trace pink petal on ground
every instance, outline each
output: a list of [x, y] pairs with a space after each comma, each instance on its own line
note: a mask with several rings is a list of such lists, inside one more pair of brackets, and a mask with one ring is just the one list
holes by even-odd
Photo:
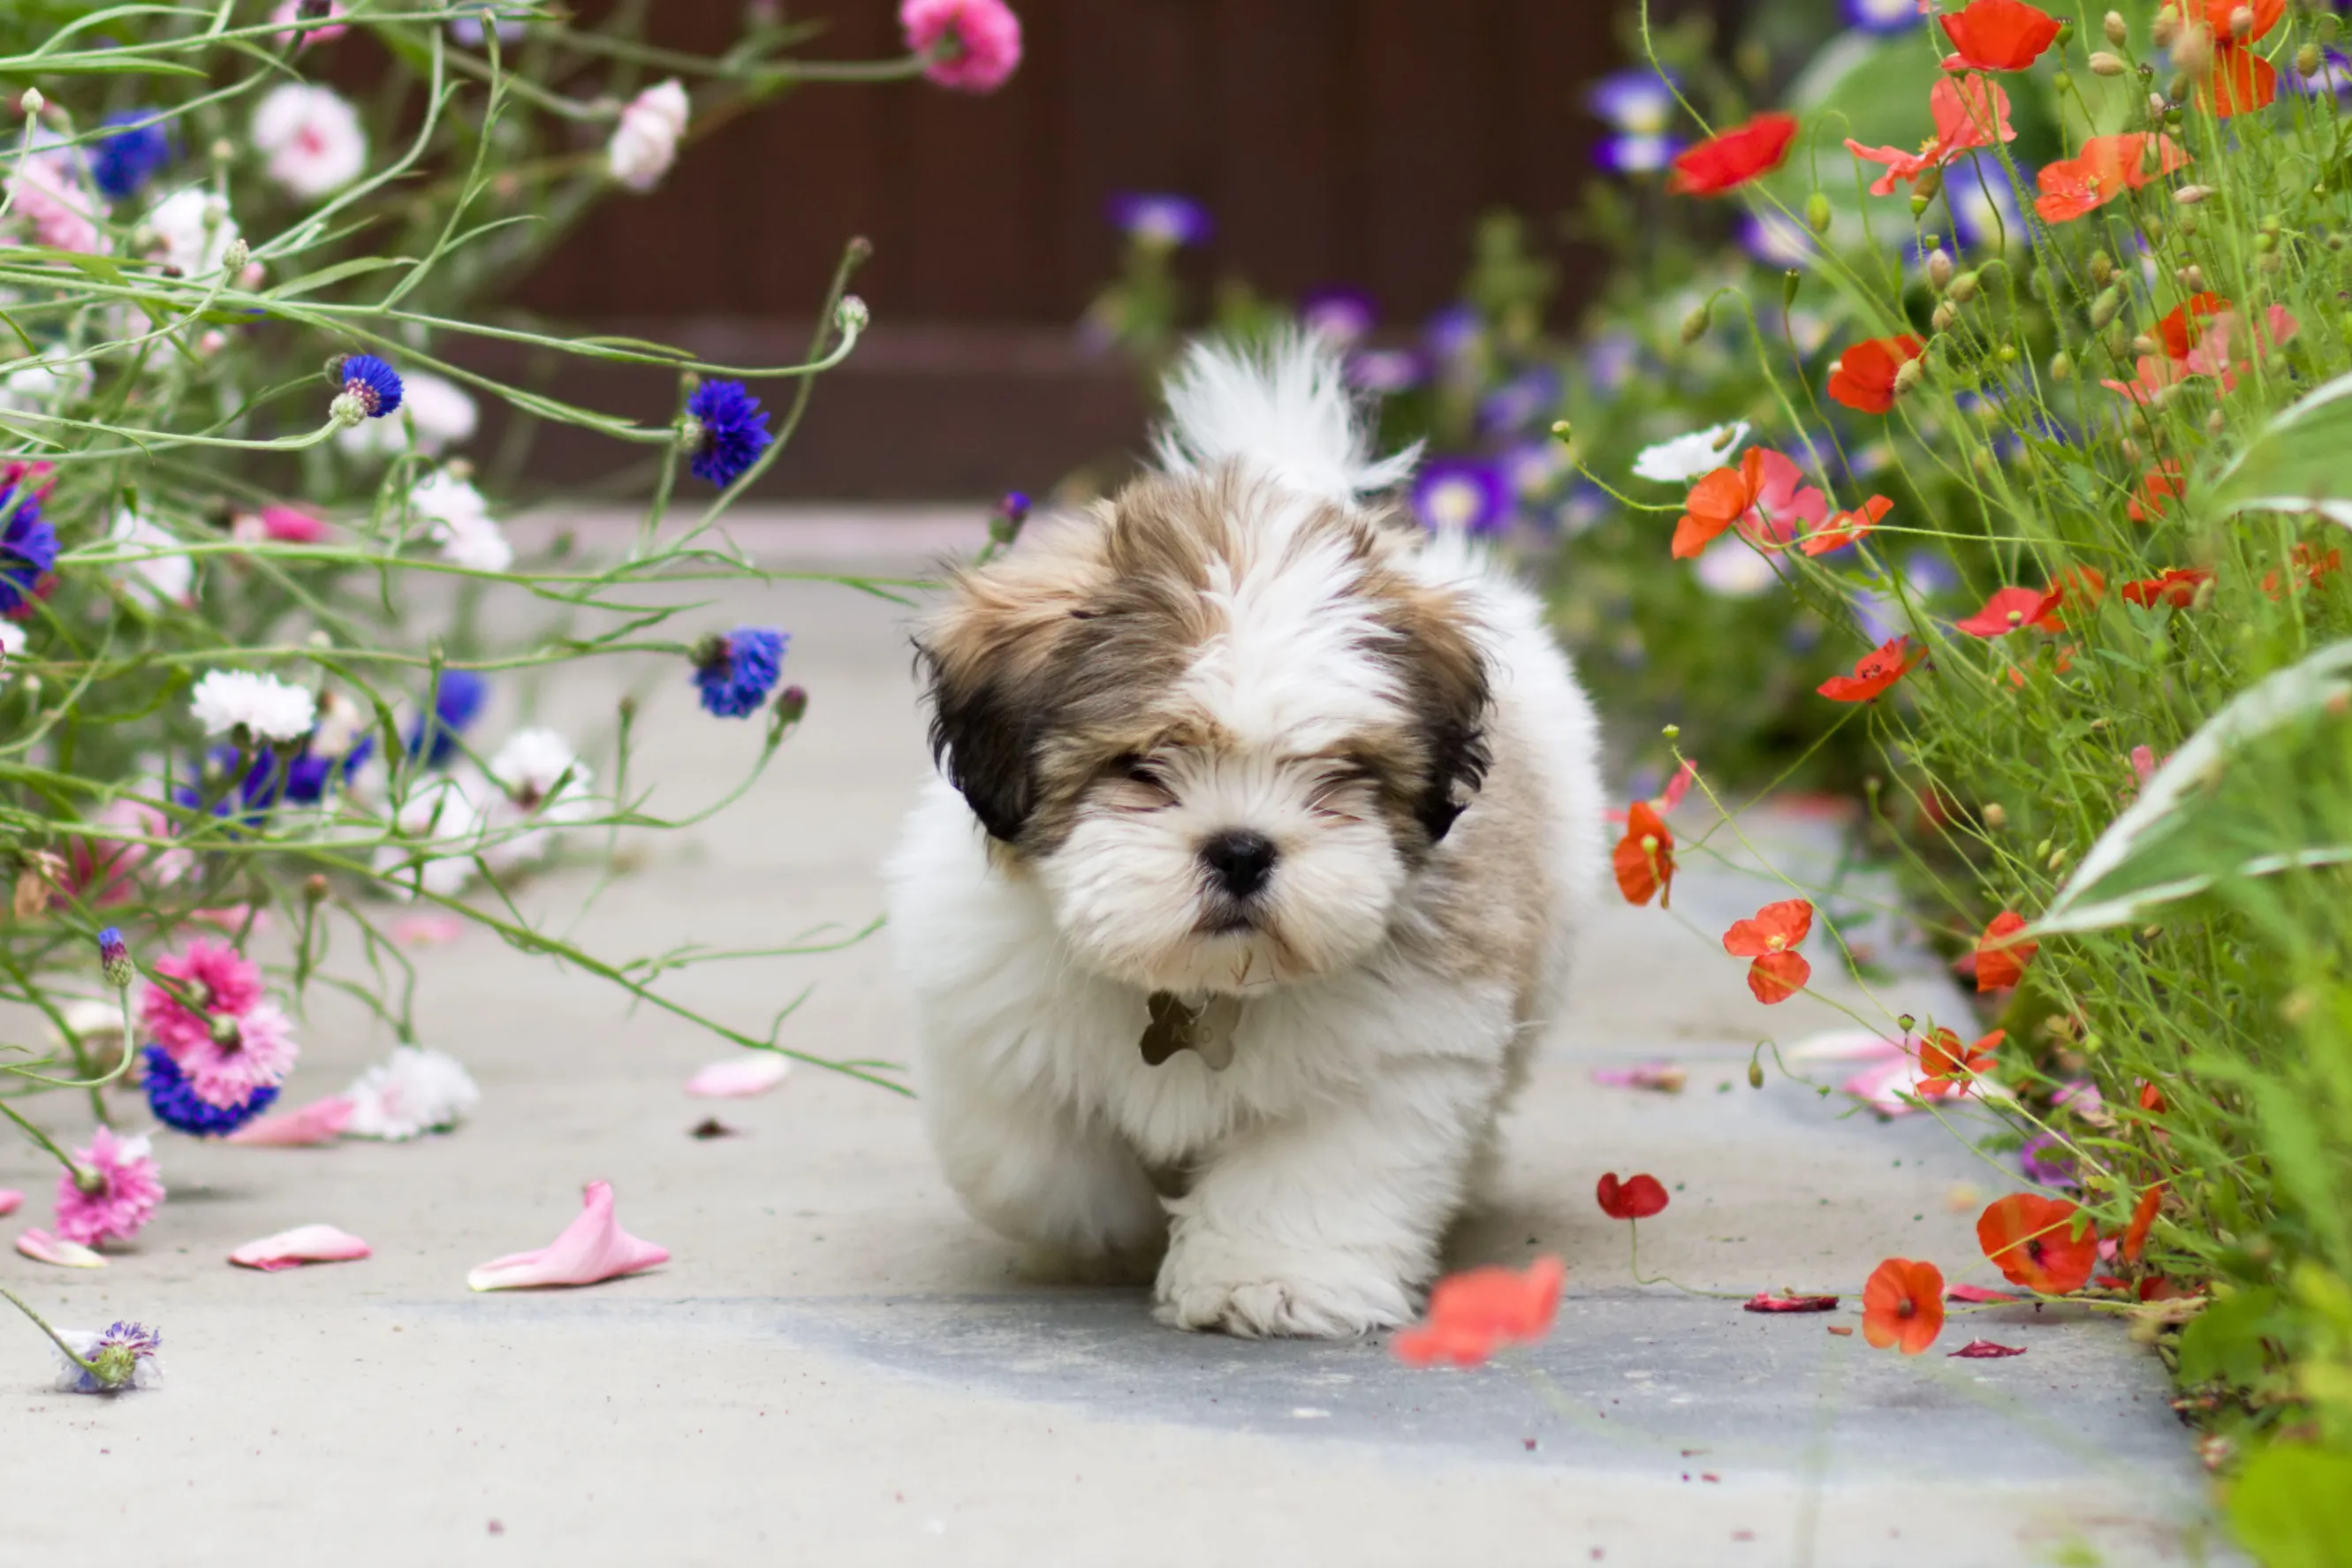
[[670, 1260], [667, 1249], [628, 1235], [616, 1222], [611, 1184], [600, 1181], [586, 1186], [583, 1212], [548, 1247], [499, 1258], [468, 1271], [468, 1288], [478, 1291], [526, 1287], [591, 1284], [655, 1267]]
[[1898, 1056], [1891, 1060], [1874, 1062], [1842, 1083], [1842, 1091], [1859, 1099], [1885, 1116], [1890, 1117], [1912, 1113], [1916, 1108], [1899, 1096], [1918, 1093], [1920, 1076], [1916, 1061]]
[[1975, 1304], [2004, 1304], [2012, 1303], [2027, 1299], [2019, 1294], [1962, 1283], [1950, 1284], [1946, 1292], [1948, 1299]]
[[401, 946], [422, 948], [446, 945], [457, 941], [464, 933], [467, 925], [459, 916], [436, 913], [406, 915], [394, 921], [389, 930], [394, 941]]
[[353, 1116], [354, 1103], [349, 1098], [338, 1095], [323, 1098], [292, 1112], [263, 1115], [226, 1137], [226, 1143], [250, 1146], [312, 1146], [334, 1143]]
[[1907, 1060], [1909, 1054], [1900, 1040], [1890, 1040], [1876, 1031], [1859, 1030], [1842, 1030], [1813, 1034], [1791, 1047], [1786, 1053], [1791, 1061], [1859, 1061]]
[[705, 1066], [689, 1080], [685, 1090], [689, 1095], [709, 1098], [752, 1097], [768, 1092], [781, 1084], [790, 1072], [789, 1060], [772, 1051], [761, 1051]]
[[1591, 1075], [1592, 1082], [1605, 1086], [1623, 1087], [1679, 1094], [1686, 1085], [1686, 1070], [1669, 1062], [1655, 1062], [1623, 1068], [1593, 1070]]
[[106, 1267], [106, 1260], [87, 1247], [58, 1238], [46, 1228], [31, 1228], [19, 1234], [16, 1242], [16, 1250], [28, 1259], [59, 1266], [84, 1269]]
[[296, 1228], [242, 1245], [228, 1254], [231, 1263], [268, 1272], [293, 1269], [304, 1263], [353, 1260], [371, 1257], [371, 1248], [362, 1239], [331, 1225], [314, 1224]]
[[0, 1218], [14, 1214], [21, 1205], [24, 1195], [19, 1191], [12, 1189], [0, 1189]]
[[2025, 1354], [2025, 1348], [2003, 1345], [1989, 1340], [1979, 1339], [1970, 1342], [1959, 1349], [1948, 1354], [1952, 1357], [1979, 1359], [2009, 1357]]
[[1743, 1310], [1750, 1312], [1771, 1313], [1802, 1313], [1829, 1312], [1836, 1309], [1840, 1299], [1837, 1295], [1772, 1295], [1767, 1292], [1760, 1292], [1744, 1303]]

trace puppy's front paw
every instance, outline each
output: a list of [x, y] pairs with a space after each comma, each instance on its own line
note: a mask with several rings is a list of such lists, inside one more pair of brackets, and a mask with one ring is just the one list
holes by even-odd
[[1155, 1288], [1155, 1316], [1165, 1324], [1187, 1330], [1222, 1332], [1240, 1336], [1349, 1337], [1410, 1322], [1415, 1313], [1410, 1293], [1387, 1268], [1361, 1255], [1342, 1251], [1297, 1251], [1196, 1231], [1179, 1239], [1163, 1264]]

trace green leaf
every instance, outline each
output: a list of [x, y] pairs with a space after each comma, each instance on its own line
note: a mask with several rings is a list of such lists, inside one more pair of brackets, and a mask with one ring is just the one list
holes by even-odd
[[2269, 1368], [2270, 1355], [2263, 1342], [2277, 1328], [2279, 1301], [2275, 1291], [2257, 1287], [2221, 1297], [2189, 1323], [2180, 1339], [2178, 1375], [2179, 1383], [2189, 1387], [2218, 1380], [2235, 1387], [2251, 1387], [2262, 1380]]
[[290, 280], [270, 290], [267, 297], [278, 299], [299, 297], [354, 277], [386, 268], [413, 265], [413, 258], [363, 256], [351, 258]]
[[2352, 1456], [2300, 1446], [2274, 1446], [2260, 1453], [2246, 1467], [2231, 1492], [2230, 1521], [2242, 1542], [2265, 1568], [2343, 1568], [2352, 1562]]
[[2342, 525], [2352, 528], [2352, 483], [2342, 457], [2352, 438], [2352, 373], [2322, 384], [2278, 413], [2221, 470], [2191, 494], [2202, 494], [2201, 509], [2218, 520], [2245, 510], [2315, 512]]

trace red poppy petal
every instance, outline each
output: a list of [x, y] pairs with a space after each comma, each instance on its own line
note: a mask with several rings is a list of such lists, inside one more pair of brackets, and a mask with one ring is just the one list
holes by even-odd
[[1767, 1292], [1760, 1292], [1744, 1303], [1743, 1311], [1762, 1313], [1810, 1313], [1834, 1311], [1841, 1299], [1835, 1295], [1772, 1295]]
[[1769, 1005], [1784, 1001], [1803, 988], [1811, 977], [1811, 965], [1801, 955], [1791, 951], [1783, 951], [1761, 956], [1751, 962], [1748, 977], [1749, 989], [1759, 1002]]
[[2010, 1357], [2025, 1354], [2024, 1347], [2005, 1346], [1988, 1340], [1973, 1340], [1957, 1351], [1948, 1354], [1951, 1357], [1978, 1359]]

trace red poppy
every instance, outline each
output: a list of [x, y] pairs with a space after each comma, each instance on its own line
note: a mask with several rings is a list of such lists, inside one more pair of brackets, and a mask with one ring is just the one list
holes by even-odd
[[2009, 121], [2010, 102], [2004, 90], [1986, 78], [1971, 77], [1958, 80], [1940, 78], [1930, 90], [1929, 108], [1937, 132], [1914, 153], [1891, 146], [1870, 148], [1850, 137], [1844, 144], [1857, 159], [1884, 165], [1885, 171], [1869, 188], [1874, 194], [1891, 195], [1897, 182], [1915, 183], [1929, 170], [1940, 168], [1969, 149], [1990, 145], [1995, 138], [2004, 142], [2013, 141], [2016, 133]]
[[1870, 535], [1891, 508], [1893, 502], [1885, 496], [1873, 496], [1858, 508], [1835, 513], [1816, 531], [1804, 538], [1800, 548], [1808, 556], [1817, 556], [1859, 543]]
[[[2210, 28], [2216, 41], [2251, 42], [2265, 36], [2280, 21], [2285, 8], [2285, 0], [2169, 0], [2162, 8], [2180, 16], [2185, 22], [2194, 22], [2201, 11], [2203, 24]], [[2231, 23], [2236, 12], [2243, 7], [2251, 13], [2251, 25], [2242, 38], [2234, 33]]]
[[2210, 106], [2216, 118], [2224, 119], [2268, 106], [2275, 99], [2277, 73], [2271, 62], [2253, 49], [2225, 42], [2217, 45], [2209, 78], [2199, 86], [2198, 98]]
[[2070, 1294], [2088, 1282], [2097, 1263], [2098, 1239], [2095, 1228], [2085, 1223], [2079, 1236], [2074, 1233], [2074, 1223], [2082, 1211], [2074, 1201], [2019, 1192], [1994, 1201], [1980, 1214], [1976, 1231], [1984, 1252], [2010, 1281], [2044, 1294]]
[[1557, 1257], [1540, 1257], [1523, 1272], [1490, 1265], [1440, 1280], [1432, 1293], [1428, 1313], [1423, 1324], [1399, 1331], [1391, 1339], [1392, 1351], [1406, 1364], [1423, 1368], [1442, 1362], [1465, 1367], [1482, 1364], [1498, 1348], [1541, 1340], [1552, 1328], [1566, 1268]]
[[1748, 977], [1748, 988], [1759, 1002], [1769, 1005], [1783, 1001], [1804, 988], [1811, 975], [1810, 963], [1796, 950], [1810, 931], [1814, 911], [1809, 900], [1798, 899], [1771, 904], [1761, 908], [1754, 917], [1735, 922], [1722, 938], [1726, 953], [1752, 959]]
[[1924, 651], [1915, 647], [1908, 637], [1896, 637], [1859, 659], [1852, 674], [1831, 677], [1817, 687], [1817, 694], [1837, 702], [1858, 702], [1873, 700], [1886, 691], [1926, 657]]
[[2150, 1186], [2143, 1194], [2136, 1206], [2121, 1244], [2120, 1252], [2126, 1260], [2137, 1264], [2142, 1260], [2147, 1239], [2166, 1193], [2166, 1184], [2159, 1182]]
[[1945, 1318], [1943, 1277], [1934, 1263], [1887, 1258], [1870, 1276], [1864, 1290], [1864, 1334], [1871, 1347], [1882, 1349], [1899, 1343], [1904, 1354], [1922, 1354], [1938, 1336]]
[[1669, 190], [1675, 193], [1712, 195], [1723, 193], [1780, 167], [1799, 128], [1796, 117], [1777, 111], [1756, 115], [1744, 125], [1721, 133], [1689, 149], [1674, 158]]
[[2058, 627], [2054, 613], [2065, 598], [2063, 589], [2037, 590], [2021, 587], [2007, 587], [1995, 591], [1978, 613], [1955, 622], [1956, 629], [1977, 637], [1990, 638], [2007, 634], [2031, 624], [2053, 631]]
[[[2300, 542], [2292, 549], [2289, 560], [2290, 580], [2299, 580], [2302, 588], [2315, 587], [2326, 577], [2342, 570], [2343, 554], [2340, 549], [2329, 550], [2325, 556], [2320, 555], [2316, 546]], [[2262, 587], [2265, 593], [2275, 601], [2283, 597], [2280, 573], [2274, 570], [2263, 577]]]
[[2038, 942], [2010, 940], [2028, 924], [2020, 915], [2005, 911], [1996, 915], [1987, 926], [1974, 950], [1977, 960], [1977, 988], [1980, 993], [2016, 986], [2037, 950]]
[[1832, 371], [1826, 390], [1831, 399], [1866, 413], [1885, 413], [1895, 402], [1895, 382], [1903, 365], [1924, 353], [1924, 346], [1916, 336], [1904, 334], [1857, 342], [1844, 350]]
[[1807, 1313], [1834, 1311], [1841, 1299], [1835, 1295], [1811, 1295], [1784, 1294], [1777, 1296], [1760, 1291], [1744, 1303], [1743, 1311], [1762, 1313]]
[[1739, 467], [1718, 467], [1700, 478], [1686, 496], [1685, 512], [1677, 526], [1670, 551], [1676, 559], [1696, 557], [1711, 542], [1745, 515], [1754, 505], [1766, 482], [1761, 448], [1752, 448], [1743, 455]]
[[2140, 1109], [2152, 1114], [2164, 1114], [2168, 1108], [2166, 1100], [2158, 1087], [2154, 1082], [2143, 1082], [2137, 1099]]
[[2202, 319], [2233, 308], [2231, 300], [2214, 293], [2207, 291], [2193, 294], [2161, 319], [2157, 327], [2166, 355], [2172, 360], [2186, 360], [2199, 335], [2196, 324]]
[[2147, 169], [2151, 133], [2132, 132], [2088, 139], [2076, 157], [2045, 163], [2038, 174], [2037, 213], [2048, 223], [2068, 222], [2188, 163], [2189, 158], [2168, 136], [2154, 135], [2157, 169]]
[[1937, 18], [1957, 52], [1944, 57], [1944, 69], [2016, 70], [2030, 67], [2054, 41], [2060, 26], [2057, 19], [2020, 0], [1973, 0], [1959, 11]]
[[1950, 1286], [1947, 1291], [1948, 1299], [1971, 1304], [2009, 1304], [2026, 1299], [2013, 1292], [1994, 1290], [1965, 1283], [1957, 1283]]
[[2126, 601], [2142, 608], [2153, 608], [2161, 603], [2180, 609], [2192, 606], [2201, 587], [2215, 578], [2211, 569], [2192, 568], [2189, 569], [2167, 569], [2157, 578], [2126, 583], [2119, 591]]
[[1920, 1044], [1919, 1065], [1923, 1075], [1917, 1090], [1923, 1097], [1935, 1098], [1949, 1092], [1964, 1098], [1969, 1092], [1974, 1077], [1989, 1073], [1997, 1063], [1995, 1053], [2005, 1037], [2005, 1030], [1996, 1030], [1963, 1047], [1957, 1034], [1949, 1029], [1938, 1029]]
[[1628, 903], [1645, 905], [1653, 895], [1661, 895], [1661, 907], [1670, 907], [1671, 883], [1675, 868], [1673, 834], [1655, 810], [1647, 802], [1636, 802], [1627, 811], [1627, 831], [1614, 849], [1613, 864], [1618, 885]]
[[2171, 502], [2186, 493], [2180, 462], [2168, 457], [2142, 476], [2141, 497], [2132, 499], [2127, 506], [2127, 514], [2132, 521], [2147, 522], [2168, 512]]
[[2024, 1347], [2007, 1346], [1989, 1340], [1978, 1339], [1970, 1342], [1957, 1351], [1948, 1354], [1950, 1357], [1979, 1359], [2009, 1357], [2025, 1354]]
[[1664, 1186], [1653, 1176], [1638, 1173], [1621, 1181], [1613, 1172], [1600, 1177], [1595, 1195], [1601, 1209], [1613, 1219], [1634, 1220], [1654, 1216], [1667, 1207], [1670, 1199]]

